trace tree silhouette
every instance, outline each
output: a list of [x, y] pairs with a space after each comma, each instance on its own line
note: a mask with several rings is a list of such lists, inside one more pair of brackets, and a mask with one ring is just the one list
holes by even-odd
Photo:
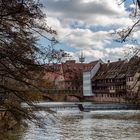
[[[131, 8], [126, 8], [129, 9], [130, 14], [130, 18], [132, 18], [134, 22], [134, 24], [132, 26], [122, 29], [118, 31], [115, 31], [115, 35], [117, 35], [116, 39], [117, 37], [116, 41], [120, 42], [124, 42], [128, 40], [130, 40], [130, 37], [132, 40], [131, 36], [133, 33], [139, 31], [140, 25], [140, 0], [132, 0], [132, 5], [133, 3], [134, 7], [130, 9]], [[123, 3], [129, 1], [127, 0], [123, 0], [118, 4], [121, 5]], [[137, 41], [135, 40], [134, 40], [132, 41]]]
[[32, 0], [0, 0], [0, 82], [0, 107], [6, 111], [1, 118], [3, 119], [7, 118], [4, 116], [9, 116], [13, 118], [19, 123], [22, 118], [31, 120], [36, 117], [33, 115], [31, 110], [29, 111], [26, 109], [21, 107], [21, 102], [26, 102], [29, 106], [33, 106], [33, 102], [40, 96], [37, 96], [36, 92], [40, 91], [40, 89], [37, 84], [40, 83], [44, 68], [43, 60], [46, 59], [46, 53], [49, 49], [42, 49], [38, 42], [40, 36], [44, 37], [51, 42], [56, 40], [53, 37], [53, 40], [47, 37], [44, 33], [55, 35], [57, 33], [50, 28], [47, 24], [45, 20], [45, 16], [41, 9], [42, 5], [38, 1]]

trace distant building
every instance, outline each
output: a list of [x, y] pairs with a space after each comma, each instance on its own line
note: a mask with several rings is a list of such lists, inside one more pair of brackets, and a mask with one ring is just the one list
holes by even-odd
[[88, 63], [76, 63], [76, 61], [74, 60], [68, 60], [64, 63], [58, 64], [54, 64], [46, 66], [46, 72], [44, 78], [45, 79], [49, 81], [53, 82], [55, 88], [69, 90], [78, 90], [82, 92], [83, 88], [83, 72], [86, 71], [93, 69], [93, 68], [98, 62], [99, 61], [95, 61]]
[[126, 76], [126, 82], [127, 92], [128, 98], [140, 98], [140, 57], [136, 56], [135, 56], [131, 58], [128, 64]]
[[84, 61], [85, 63], [85, 58], [83, 52], [84, 51], [82, 51], [79, 58], [79, 62], [83, 63]]
[[128, 61], [119, 59], [118, 61], [114, 62], [103, 63], [102, 60], [99, 60], [88, 63], [82, 63], [84, 62], [78, 63], [77, 64], [75, 60], [68, 60], [64, 63], [58, 64], [53, 64], [46, 66], [46, 73], [44, 77], [44, 79], [45, 79], [52, 82], [53, 84], [53, 88], [62, 90], [71, 91], [77, 91], [81, 93], [83, 93], [84, 98], [88, 100], [102, 102], [124, 102], [128, 99], [134, 99], [136, 98], [140, 99], [140, 57], [136, 56], [135, 56]]
[[109, 62], [105, 64], [101, 64], [101, 66], [99, 70], [96, 75], [92, 78], [92, 91], [94, 95], [95, 95], [94, 100], [99, 101], [108, 101], [123, 102], [128, 99], [140, 98], [140, 58], [136, 56], [132, 58], [131, 57], [130, 61], [124, 60], [119, 60], [115, 62], [113, 62], [107, 61]]
[[89, 68], [91, 69], [86, 69], [83, 73], [83, 95], [85, 96], [89, 96], [89, 97], [94, 95], [94, 94], [92, 90], [92, 77], [94, 77], [99, 70], [101, 66], [102, 62], [103, 64], [102, 60], [97, 60], [99, 61], [92, 62], [90, 62], [94, 64], [93, 67]]
[[108, 101], [112, 100], [112, 101], [116, 99], [118, 100], [118, 99], [126, 94], [126, 77], [127, 65], [127, 61], [125, 60], [122, 61], [120, 60], [116, 62], [112, 62], [108, 61], [108, 63], [104, 64], [102, 64], [99, 70], [96, 75], [92, 78], [92, 92], [94, 93], [96, 100], [103, 101]]

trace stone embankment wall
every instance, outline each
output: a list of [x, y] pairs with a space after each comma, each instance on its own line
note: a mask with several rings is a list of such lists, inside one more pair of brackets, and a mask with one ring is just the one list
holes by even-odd
[[110, 97], [103, 95], [105, 96], [101, 95], [97, 95], [99, 96], [93, 96], [87, 97], [89, 96], [84, 97], [85, 102], [86, 101], [97, 102], [101, 103], [106, 102], [113, 102], [116, 103], [114, 102], [119, 103], [125, 103], [126, 102], [123, 97]]

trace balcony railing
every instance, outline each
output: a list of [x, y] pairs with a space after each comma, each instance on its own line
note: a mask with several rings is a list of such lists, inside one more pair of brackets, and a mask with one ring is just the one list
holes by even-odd
[[[126, 93], [126, 89], [115, 89], [111, 90], [107, 89], [103, 90], [105, 89], [94, 89], [93, 92], [94, 93]], [[112, 92], [112, 91], [113, 91], [114, 92]]]
[[109, 93], [109, 90], [107, 88], [106, 90], [102, 89], [96, 89], [98, 90], [93, 90], [93, 93]]
[[92, 86], [116, 86], [125, 85], [127, 83], [124, 81], [120, 81], [122, 82], [116, 82], [104, 83], [105, 82], [99, 83], [92, 83]]
[[84, 91], [80, 90], [72, 90], [64, 89], [66, 90], [59, 89], [61, 90], [57, 89], [44, 89], [44, 91], [43, 89], [44, 93], [49, 94], [60, 94], [58, 93], [62, 94], [65, 93], [72, 94], [70, 93], [74, 94], [81, 93]]

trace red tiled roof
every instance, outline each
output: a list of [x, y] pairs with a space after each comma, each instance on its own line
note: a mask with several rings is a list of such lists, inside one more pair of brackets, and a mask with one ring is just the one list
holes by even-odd
[[88, 70], [89, 70], [96, 65], [98, 61], [94, 61], [90, 63], [76, 63], [73, 61], [68, 62], [70, 61], [65, 62], [67, 63], [62, 63], [62, 67], [65, 80], [70, 80], [77, 79], [82, 77], [83, 71]]
[[124, 77], [127, 69], [127, 65], [126, 60], [124, 60], [122, 61], [110, 62], [105, 64], [101, 64], [101, 66], [99, 70], [95, 76], [94, 76], [92, 80], [103, 79], [109, 79], [116, 78], [120, 78]]
[[[98, 62], [99, 61], [93, 61], [89, 63], [76, 63], [75, 60], [69, 60], [64, 63], [60, 64], [54, 64], [46, 65], [46, 71], [49, 72], [60, 74], [60, 73], [63, 74], [64, 77], [66, 81], [71, 80], [82, 78], [83, 71], [91, 70]], [[51, 76], [50, 74], [49, 76]]]

